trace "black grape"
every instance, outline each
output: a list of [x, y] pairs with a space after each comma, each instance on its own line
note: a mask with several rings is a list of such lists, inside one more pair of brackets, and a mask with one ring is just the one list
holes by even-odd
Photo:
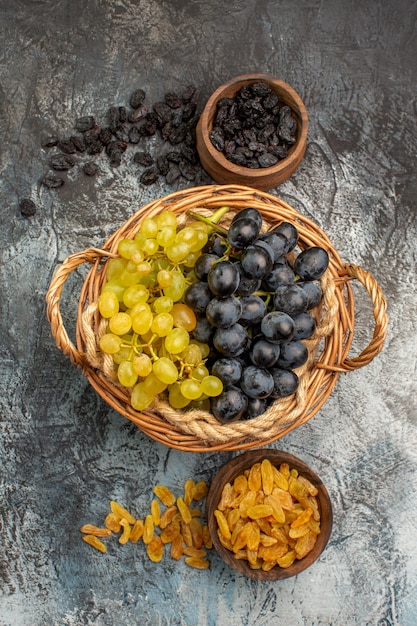
[[241, 218], [231, 223], [228, 232], [228, 242], [236, 249], [241, 250], [245, 248], [256, 240], [259, 234], [259, 227], [253, 219], [249, 218]]
[[277, 363], [280, 353], [280, 348], [279, 344], [270, 342], [261, 335], [252, 340], [249, 352], [250, 359], [254, 365], [268, 369]]
[[211, 399], [211, 411], [216, 418], [223, 423], [227, 423], [238, 420], [246, 411], [248, 403], [248, 398], [240, 389], [234, 386], [230, 386], [223, 391], [220, 395]]
[[239, 322], [244, 326], [253, 326], [260, 323], [264, 317], [267, 312], [266, 306], [264, 301], [258, 296], [252, 295], [251, 295], [240, 298], [242, 308]]
[[214, 326], [218, 328], [224, 328], [234, 325], [239, 319], [242, 312], [242, 305], [240, 300], [233, 296], [229, 296], [222, 298], [213, 298], [209, 303], [206, 309], [206, 316], [209, 322]]
[[274, 384], [272, 375], [265, 369], [254, 366], [249, 366], [243, 370], [240, 385], [242, 390], [248, 397], [255, 398], [265, 398], [269, 396], [273, 390]]
[[213, 296], [207, 283], [203, 282], [197, 282], [190, 285], [187, 289], [184, 295], [184, 301], [194, 312], [199, 313], [204, 313], [206, 308], [210, 301]]
[[279, 368], [274, 368], [270, 371], [274, 381], [274, 387], [272, 392], [271, 397], [275, 399], [281, 397], [285, 397], [293, 394], [297, 389], [299, 384], [299, 380], [297, 375], [293, 371]]
[[308, 297], [305, 291], [296, 284], [291, 285], [285, 285], [277, 287], [274, 296], [274, 305], [276, 310], [285, 312], [292, 317], [307, 310], [308, 302]]
[[292, 370], [302, 366], [308, 360], [308, 348], [300, 341], [291, 341], [281, 345], [280, 355], [276, 363], [278, 367], [289, 370]]
[[209, 270], [207, 278], [210, 289], [214, 295], [223, 297], [231, 295], [235, 292], [239, 285], [240, 279], [240, 275], [236, 265], [229, 261], [224, 260], [217, 263]]
[[214, 346], [219, 353], [225, 356], [235, 357], [240, 355], [249, 347], [250, 339], [246, 330], [238, 323], [237, 323], [227, 328], [220, 328], [216, 330], [213, 339]]
[[306, 312], [303, 312], [293, 317], [294, 322], [295, 326], [295, 332], [292, 340], [297, 340], [306, 339], [312, 336], [316, 329], [316, 321], [313, 316]]
[[211, 373], [219, 378], [223, 383], [225, 387], [238, 383], [241, 377], [242, 371], [242, 365], [238, 359], [230, 358], [220, 358], [214, 362], [211, 369]]
[[278, 311], [274, 311], [267, 314], [261, 322], [261, 331], [268, 340], [272, 342], [282, 343], [291, 340], [295, 331], [295, 325], [293, 319], [285, 313]]
[[297, 257], [294, 264], [294, 271], [301, 279], [308, 280], [317, 280], [323, 275], [327, 268], [329, 263], [329, 257], [327, 251], [320, 247], [314, 246], [301, 252]]

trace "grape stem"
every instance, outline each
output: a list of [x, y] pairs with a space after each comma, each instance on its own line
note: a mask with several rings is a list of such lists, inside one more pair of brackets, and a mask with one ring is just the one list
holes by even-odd
[[211, 227], [211, 229], [227, 237], [228, 231], [224, 228], [218, 225], [218, 223], [221, 219], [231, 208], [227, 206], [222, 206], [224, 207], [219, 208], [216, 212], [212, 214], [211, 218], [207, 218], [188, 209], [187, 214]]

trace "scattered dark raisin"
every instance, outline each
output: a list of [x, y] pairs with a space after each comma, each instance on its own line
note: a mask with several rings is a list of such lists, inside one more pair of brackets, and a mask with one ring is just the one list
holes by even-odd
[[184, 91], [181, 96], [182, 101], [185, 103], [189, 103], [194, 97], [196, 93], [196, 89], [193, 85], [189, 85]]
[[19, 207], [21, 215], [25, 217], [30, 217], [36, 214], [36, 206], [34, 202], [30, 199], [22, 199], [19, 204]]
[[130, 143], [135, 144], [139, 143], [141, 136], [141, 134], [137, 126], [133, 125], [130, 129], [128, 134], [128, 138]]
[[59, 138], [54, 136], [50, 136], [43, 139], [41, 145], [45, 148], [55, 147], [58, 143], [59, 142]]
[[84, 164], [83, 170], [86, 175], [91, 177], [96, 175], [99, 169], [97, 164], [91, 161]]
[[134, 162], [144, 166], [146, 167], [150, 167], [154, 163], [154, 159], [153, 158], [149, 152], [136, 152], [133, 158]]
[[101, 127], [97, 125], [96, 125], [92, 128], [87, 130], [83, 135], [85, 143], [88, 145], [95, 143], [99, 139], [101, 131]]
[[145, 118], [148, 112], [149, 112], [147, 107], [143, 106], [133, 110], [128, 113], [128, 122], [133, 124]]
[[131, 94], [129, 102], [130, 106], [134, 109], [137, 109], [142, 106], [143, 103], [146, 95], [143, 89], [137, 89]]
[[93, 116], [86, 116], [78, 118], [77, 117], [74, 127], [77, 131], [82, 132], [89, 130], [94, 127], [95, 123], [95, 120]]
[[92, 155], [96, 155], [101, 153], [104, 147], [100, 140], [98, 138], [97, 140], [89, 144], [88, 148], [87, 149], [88, 154]]
[[175, 163], [179, 163], [181, 159], [181, 153], [178, 151], [170, 151], [166, 153], [166, 157], [168, 160], [169, 161]]
[[52, 169], [59, 171], [66, 171], [72, 168], [75, 164], [75, 160], [69, 155], [62, 154], [58, 154], [53, 156], [49, 160], [49, 164]]
[[47, 173], [41, 180], [41, 184], [49, 188], [58, 188], [64, 185], [65, 180], [61, 178], [54, 175], [50, 173]]
[[168, 159], [164, 156], [161, 156], [157, 158], [156, 162], [159, 174], [165, 177], [169, 170], [170, 166]]
[[157, 117], [159, 125], [162, 126], [167, 123], [171, 121], [172, 109], [164, 102], [156, 102], [153, 106], [153, 111]]
[[73, 143], [70, 139], [63, 139], [65, 140], [60, 140], [57, 145], [58, 148], [63, 152], [67, 154], [72, 154], [76, 153], [77, 149]]
[[166, 182], [170, 185], [174, 183], [180, 176], [181, 172], [177, 164], [173, 163], [165, 177], [166, 178]]
[[144, 171], [140, 178], [140, 182], [145, 185], [150, 185], [156, 182], [159, 176], [159, 173], [156, 167], [152, 167]]
[[183, 120], [183, 109], [184, 108], [180, 107], [173, 111], [171, 118], [171, 123], [174, 128], [178, 128], [182, 122]]
[[120, 106], [119, 109], [119, 120], [121, 124], [125, 124], [128, 120], [128, 114], [126, 109], [124, 106]]
[[110, 107], [108, 111], [108, 115], [109, 125], [112, 130], [118, 126], [120, 122], [119, 109], [116, 107]]
[[111, 129], [107, 127], [101, 129], [99, 135], [98, 139], [100, 140], [102, 144], [106, 146], [107, 145], [112, 141], [113, 134]]
[[87, 146], [86, 145], [83, 139], [78, 136], [74, 136], [76, 135], [70, 137], [70, 139], [76, 148], [77, 152], [83, 152], [85, 151]]
[[170, 107], [174, 109], [178, 108], [182, 106], [182, 101], [180, 97], [174, 92], [167, 92], [164, 97], [165, 101], [168, 105]]
[[187, 130], [187, 129], [186, 125], [182, 123], [177, 127], [172, 127], [168, 138], [170, 143], [175, 145], [180, 143], [184, 140]]
[[196, 168], [192, 164], [187, 162], [183, 160], [179, 164], [179, 168], [182, 175], [185, 179], [191, 181], [195, 180], [196, 176]]

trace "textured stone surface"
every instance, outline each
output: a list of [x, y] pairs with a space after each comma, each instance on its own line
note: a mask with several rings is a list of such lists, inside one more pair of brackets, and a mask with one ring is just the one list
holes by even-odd
[[[0, 499], [0, 625], [11, 626], [146, 625], [346, 625], [411, 626], [417, 622], [416, 462], [417, 246], [415, 157], [417, 132], [416, 85], [416, 4], [406, 0], [369, 2], [262, 0], [199, 1], [117, 0], [113, 2], [0, 0], [0, 183], [1, 241]], [[363, 267], [376, 276], [389, 302], [390, 327], [384, 351], [368, 366], [340, 378], [330, 399], [310, 422], [273, 444], [310, 462], [326, 483], [334, 505], [334, 530], [326, 551], [313, 567], [296, 578], [276, 583], [258, 583], [235, 574], [213, 553], [210, 570], [199, 572], [167, 559], [156, 565], [147, 560], [142, 546], [122, 546], [110, 541], [107, 555], [98, 554], [80, 540], [80, 525], [103, 521], [110, 499], [117, 499], [139, 515], [148, 509], [152, 486], [160, 481], [179, 491], [187, 477], [209, 480], [230, 453], [192, 454], [171, 450], [153, 442], [99, 399], [80, 372], [56, 349], [45, 314], [45, 294], [54, 271], [67, 255], [101, 243], [142, 204], [177, 189], [164, 184], [143, 188], [130, 162], [112, 170], [104, 160], [96, 180], [71, 170], [65, 187], [53, 192], [37, 185], [46, 168], [47, 153], [39, 147], [44, 134], [70, 135], [76, 117], [94, 113], [99, 119], [110, 105], [125, 105], [131, 92], [141, 86], [152, 103], [168, 91], [197, 85], [201, 104], [218, 85], [235, 75], [255, 71], [268, 72], [289, 82], [304, 98], [311, 121], [306, 159], [292, 178], [273, 192], [316, 221], [327, 232], [343, 259]], [[362, 288], [357, 288], [354, 352], [359, 353], [373, 334], [369, 301]], [[65, 324], [73, 330], [82, 272], [78, 272], [66, 284]], [[17, 207], [23, 197], [35, 200], [37, 215], [26, 220]]]

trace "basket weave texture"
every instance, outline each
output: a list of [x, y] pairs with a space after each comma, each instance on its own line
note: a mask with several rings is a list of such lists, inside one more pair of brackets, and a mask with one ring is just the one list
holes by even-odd
[[[247, 187], [236, 185], [211, 185], [179, 191], [145, 205], [132, 215], [106, 242], [101, 248], [91, 248], [69, 256], [55, 272], [46, 296], [48, 319], [57, 345], [83, 372], [93, 387], [110, 406], [135, 424], [150, 437], [167, 446], [188, 452], [225, 451], [249, 449], [269, 444], [311, 419], [323, 405], [331, 393], [340, 374], [365, 366], [382, 350], [387, 331], [386, 301], [376, 280], [359, 266], [343, 263], [326, 234], [311, 220], [301, 215], [287, 203], [273, 195]], [[305, 341], [309, 351], [307, 363], [296, 371], [300, 381], [297, 392], [289, 397], [276, 400], [264, 414], [251, 420], [221, 425], [210, 413], [194, 410], [176, 411], [160, 398], [149, 408], [139, 413], [132, 408], [129, 400], [130, 392], [118, 384], [113, 372], [112, 360], [101, 353], [98, 347], [99, 340], [108, 325], [99, 315], [97, 301], [106, 278], [106, 261], [117, 255], [118, 242], [123, 238], [134, 238], [144, 217], [151, 217], [168, 210], [174, 212], [185, 225], [188, 211], [209, 215], [221, 206], [231, 206], [226, 218], [230, 220], [237, 211], [247, 207], [254, 207], [262, 213], [264, 231], [284, 221], [292, 222], [298, 230], [300, 250], [312, 246], [321, 246], [327, 250], [330, 260], [328, 269], [321, 280], [323, 295], [322, 304], [313, 312], [317, 322], [317, 329], [313, 337]], [[359, 280], [371, 299], [375, 324], [372, 338], [368, 346], [355, 358], [348, 357], [354, 334], [354, 300], [351, 279]], [[91, 264], [80, 293], [74, 343], [70, 339], [64, 325], [60, 307], [63, 287], [71, 272], [84, 263]]]

